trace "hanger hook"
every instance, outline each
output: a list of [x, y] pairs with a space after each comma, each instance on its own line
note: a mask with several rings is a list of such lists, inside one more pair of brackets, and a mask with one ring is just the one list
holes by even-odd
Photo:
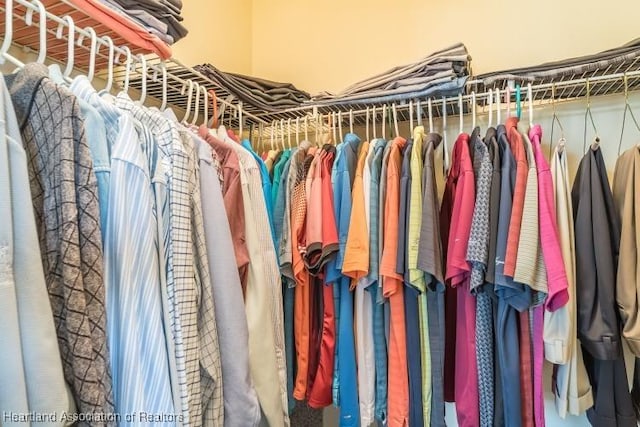
[[493, 123], [493, 90], [489, 90], [487, 95], [488, 111], [488, 127], [491, 127]]
[[433, 117], [432, 102], [431, 98], [428, 98], [428, 116], [429, 128], [429, 132], [432, 133], [434, 132], [433, 121]]
[[139, 101], [142, 105], [146, 99], [147, 85], [147, 78], [148, 70], [147, 61], [144, 55], [138, 53], [137, 57], [141, 63], [141, 96]]
[[463, 98], [461, 92], [458, 96], [458, 100], [459, 120], [459, 133], [462, 134], [464, 130], [463, 125]]
[[167, 74], [166, 65], [164, 61], [163, 61], [161, 65], [162, 75], [162, 99], [161, 103], [160, 110], [164, 111], [166, 109], [167, 105]]
[[296, 117], [296, 144], [299, 145], [300, 143], [300, 117]]
[[472, 129], [475, 130], [476, 126], [476, 95], [474, 91], [472, 91], [471, 96], [472, 116]]
[[392, 106], [393, 117], [395, 134], [396, 134], [396, 137], [400, 137], [398, 122], [397, 107], [395, 103], [393, 103]]
[[[95, 72], [95, 63], [97, 51], [97, 35], [95, 31], [92, 27], [86, 27], [84, 31], [90, 33], [90, 51], [87, 78], [92, 82]], [[80, 34], [82, 35], [77, 40], [78, 46], [82, 46], [84, 39], [84, 35]]]
[[636, 121], [635, 115], [629, 103], [628, 94], [628, 77], [626, 71], [623, 76], [624, 84], [624, 97], [625, 105], [623, 113], [623, 119], [620, 137], [618, 148], [618, 156], [620, 155], [622, 143], [625, 127], [627, 111], [628, 111], [637, 130], [640, 131], [640, 127], [637, 120]]
[[496, 124], [499, 125], [501, 124], [501, 98], [500, 89], [496, 87], [495, 91], [496, 111]]
[[[287, 136], [287, 143], [288, 147], [292, 147], [291, 133], [292, 125], [291, 127], [292, 119], [290, 118], [288, 118], [287, 123], [287, 130], [288, 128]], [[285, 148], [283, 145], [283, 150], [284, 152]]]
[[[36, 61], [38, 63], [43, 64], [46, 58], [47, 30], [46, 19], [47, 19], [45, 6], [38, 0], [31, 0], [30, 3], [37, 8], [39, 16], [39, 49]], [[28, 6], [25, 17], [25, 25], [31, 26], [33, 22], [33, 16], [34, 10]]]
[[203, 85], [199, 88], [202, 92], [204, 105], [203, 104], [204, 112], [204, 122], [202, 122], [206, 125], [209, 121], [208, 112], [208, 92], [205, 86]]
[[443, 145], [443, 165], [445, 176], [449, 169], [449, 160], [447, 138], [446, 132], [447, 124], [447, 99], [443, 95], [442, 100], [442, 123]]
[[593, 117], [591, 111], [590, 85], [590, 81], [587, 77], [586, 82], [586, 88], [587, 108], [585, 112], [584, 125], [584, 133], [583, 148], [583, 152], [586, 152], [586, 147], [587, 125], [587, 118], [589, 119], [595, 134], [594, 142], [591, 147], [592, 149], [596, 148], [600, 141]]
[[3, 64], [5, 61], [5, 55], [9, 50], [12, 43], [13, 31], [13, 0], [5, 0], [5, 32], [2, 44], [0, 47], [0, 64]]
[[374, 105], [372, 109], [372, 119], [373, 137], [375, 139], [377, 139], [376, 120], [376, 106]]
[[181, 91], [181, 95], [187, 95], [187, 99], [185, 115], [183, 119], [183, 122], [187, 122], [188, 117], [190, 116], [191, 110], [191, 106], [194, 84], [193, 86], [193, 81], [189, 79], [184, 83]]
[[528, 112], [530, 127], [534, 126], [533, 125], [533, 97], [532, 84], [528, 82], [527, 87], [528, 108]]
[[132, 55], [130, 49], [125, 45], [126, 46], [122, 46], [122, 48], [125, 52], [126, 57], [125, 58], [125, 75], [124, 80], [123, 91], [128, 94], [130, 78], [130, 74], [132, 63]]
[[414, 126], [414, 115], [413, 104], [413, 100], [410, 100], [409, 103], [409, 118], [410, 132], [413, 132]]
[[366, 110], [366, 121], [365, 119], [366, 127], [366, 136], [367, 140], [370, 140], [370, 129], [369, 124], [370, 120], [369, 113], [369, 108], [367, 105]]
[[108, 93], [111, 89], [113, 84], [113, 69], [114, 57], [115, 47], [112, 39], [108, 36], [103, 36], [102, 38], [108, 45], [108, 60], [107, 81], [105, 89]]
[[[62, 19], [65, 21], [68, 28], [67, 55], [67, 63], [63, 75], [64, 77], [69, 78], [73, 70], [75, 49], [75, 24], [72, 17], [66, 14]], [[59, 23], [56, 33], [56, 38], [61, 40], [64, 26], [64, 23]]]
[[423, 112], [420, 99], [417, 100], [416, 109], [417, 126], [422, 126], [422, 118]]
[[200, 99], [200, 87], [199, 83], [194, 81], [193, 85], [194, 87], [195, 96], [194, 103], [194, 115], [191, 121], [191, 125], [195, 125], [196, 122], [199, 115]]
[[354, 114], [353, 110], [350, 110], [349, 113], [350, 132], [351, 133], [355, 132], [354, 131], [353, 129], [354, 121]]

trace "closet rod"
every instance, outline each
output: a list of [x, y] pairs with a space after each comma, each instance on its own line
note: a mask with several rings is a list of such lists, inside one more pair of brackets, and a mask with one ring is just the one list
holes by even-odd
[[[25, 19], [14, 12], [14, 2], [30, 10], [34, 13], [40, 13], [39, 0], [6, 0], [0, 9], [4, 9], [6, 18], [15, 19]], [[46, 31], [49, 36], [56, 37], [57, 28], [61, 27], [69, 28], [69, 24], [66, 20], [48, 11], [43, 7], [47, 19], [57, 24], [56, 28], [51, 28], [47, 26]], [[151, 63], [155, 58], [147, 58], [147, 78], [153, 78], [153, 74], [161, 75], [165, 61], [162, 60], [158, 63]], [[114, 64], [121, 64], [127, 66], [118, 60], [121, 54], [126, 62], [127, 54], [126, 50], [119, 46], [114, 44], [113, 48], [114, 52]], [[182, 87], [187, 87], [192, 79], [184, 79], [175, 75], [167, 70], [167, 78], [181, 85], [180, 92]], [[80, 34], [80, 37], [91, 40], [92, 35], [89, 30], [93, 27], [86, 27], [74, 26], [74, 33]], [[96, 42], [96, 47], [97, 55], [105, 56], [99, 53], [100, 45], [109, 49], [110, 45], [105, 39], [105, 37], [97, 33]], [[131, 65], [133, 65], [131, 72], [139, 74], [137, 64], [142, 65], [142, 61], [135, 55], [130, 55]], [[218, 97], [217, 102], [226, 106], [234, 110], [238, 113], [240, 108], [238, 105]], [[265, 120], [243, 110], [242, 115], [258, 122], [266, 123]], [[5, 18], [5, 31], [9, 28], [13, 29], [13, 25]], [[76, 42], [75, 45], [82, 48], [86, 51], [89, 48]], [[6, 35], [2, 45], [13, 38]], [[68, 31], [62, 35], [63, 40], [68, 40]], [[32, 24], [35, 27], [40, 27], [36, 19]], [[210, 96], [207, 92], [206, 97], [206, 102], [210, 102]], [[116, 73], [123, 77], [126, 71]], [[180, 64], [176, 59], [170, 59], [175, 63]], [[12, 45], [23, 47], [15, 44], [11, 42]]]

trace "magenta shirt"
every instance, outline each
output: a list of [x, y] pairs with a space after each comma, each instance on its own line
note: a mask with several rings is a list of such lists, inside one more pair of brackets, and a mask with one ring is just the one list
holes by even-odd
[[545, 304], [547, 310], [554, 311], [564, 306], [569, 300], [567, 277], [562, 256], [555, 214], [555, 207], [552, 177], [549, 166], [542, 152], [541, 145], [542, 130], [540, 125], [534, 125], [529, 132], [529, 137], [532, 143], [538, 176], [539, 227], [543, 258], [546, 266], [548, 287], [548, 294]]

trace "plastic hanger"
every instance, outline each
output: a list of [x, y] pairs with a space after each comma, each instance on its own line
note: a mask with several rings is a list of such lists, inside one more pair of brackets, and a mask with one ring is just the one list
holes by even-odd
[[532, 87], [531, 83], [528, 83], [527, 86], [528, 111], [529, 125], [531, 129], [534, 125], [533, 120], [533, 98]]
[[[618, 149], [618, 156], [620, 156], [621, 148], [624, 133], [627, 111], [628, 111], [637, 130], [640, 132], [640, 127], [637, 121], [629, 103], [628, 94], [628, 80], [627, 75], [625, 72], [623, 76], [624, 84], [624, 99], [625, 105], [623, 113], [623, 117], [622, 126], [619, 144]], [[636, 145], [640, 148], [640, 143]]]
[[584, 125], [584, 133], [583, 148], [583, 152], [586, 152], [587, 125], [587, 117], [590, 121], [595, 135], [594, 142], [592, 143], [590, 148], [594, 151], [598, 149], [600, 141], [593, 117], [591, 111], [590, 85], [590, 80], [586, 78], [586, 89], [587, 107], [585, 112]]
[[[87, 78], [92, 82], [95, 74], [95, 66], [97, 50], [97, 36], [95, 30], [91, 27], [86, 27], [84, 31], [90, 33], [90, 51], [88, 67]], [[81, 33], [77, 41], [77, 46], [82, 46], [84, 39], [84, 34]]]
[[496, 124], [499, 125], [502, 123], [501, 118], [501, 102], [500, 89], [496, 87], [495, 92], [496, 94], [495, 98], [496, 102]]
[[508, 119], [511, 115], [511, 90], [508, 85], [505, 90], [505, 94], [506, 112], [506, 116]]
[[487, 97], [488, 109], [488, 126], [490, 129], [493, 125], [493, 90], [489, 90]]
[[342, 113], [340, 110], [338, 113], [338, 121], [339, 135], [341, 139], [344, 139], [344, 136], [342, 126]]
[[443, 145], [443, 164], [445, 176], [449, 170], [449, 163], [448, 146], [446, 133], [447, 123], [447, 107], [446, 98], [442, 96], [442, 123]]
[[463, 113], [463, 98], [461, 92], [458, 96], [458, 101], [459, 121], [459, 134], [461, 134], [464, 132]]
[[281, 119], [280, 121], [280, 125], [281, 133], [280, 131], [281, 141], [281, 146], [284, 147], [285, 145], [285, 132], [284, 119]]
[[419, 100], [417, 100], [416, 108], [417, 124], [418, 126], [422, 126], [422, 119], [423, 111], [421, 105], [421, 101]]
[[209, 88], [208, 93], [211, 97], [212, 109], [211, 128], [216, 128], [218, 125], [218, 112], [217, 97], [215, 91], [216, 90], [210, 89]]
[[182, 96], [187, 95], [187, 99], [186, 106], [185, 115], [183, 119], [183, 122], [187, 122], [189, 115], [190, 117], [191, 109], [191, 105], [193, 93], [193, 88], [194, 88], [192, 80], [188, 80], [188, 81], [184, 83], [181, 90], [181, 94]]
[[143, 104], [146, 98], [147, 86], [147, 76], [148, 70], [147, 61], [143, 54], [138, 54], [137, 57], [141, 63], [141, 95], [139, 101], [138, 101], [140, 105], [144, 105]]
[[308, 116], [305, 116], [304, 119], [304, 126], [305, 140], [308, 140]]
[[471, 95], [471, 99], [472, 119], [472, 130], [475, 130], [476, 126], [476, 96], [475, 92], [472, 91]]
[[113, 84], [113, 75], [114, 55], [115, 49], [113, 41], [110, 36], [105, 36], [101, 38], [107, 43], [108, 47], [108, 54], [107, 77], [107, 82], [104, 90], [109, 93]]
[[387, 109], [386, 103], [384, 106], [383, 104], [382, 117], [382, 136], [386, 141], [386, 112], [387, 114], [386, 107]]
[[206, 125], [208, 122], [208, 93], [206, 88], [204, 85], [199, 88], [202, 92], [203, 96], [203, 105], [204, 119], [203, 123]]
[[200, 97], [200, 87], [199, 83], [195, 82], [193, 83], [195, 95], [194, 104], [194, 114], [192, 119], [190, 123], [191, 125], [195, 125], [196, 122], [199, 115], [199, 111], [200, 103], [199, 101]]
[[353, 134], [354, 132], [353, 128], [354, 120], [354, 115], [353, 110], [350, 110], [349, 113], [350, 132], [351, 133]]
[[413, 102], [411, 99], [409, 102], [409, 118], [410, 132], [413, 132], [414, 126], [414, 117]]
[[[274, 146], [275, 136], [274, 137], [275, 133], [276, 122], [277, 121], [273, 120], [270, 127], [270, 145], [271, 149], [274, 149], [275, 145]], [[261, 144], [260, 148], [263, 150], [264, 150], [264, 148]]]
[[372, 126], [373, 132], [372, 130], [373, 138], [376, 139], [377, 139], [376, 120], [376, 108], [377, 107], [373, 106], [372, 113]]
[[336, 120], [336, 114], [337, 113], [333, 112], [330, 117], [331, 117], [331, 130], [333, 137], [334, 141], [337, 141], [337, 137]]
[[366, 137], [370, 142], [370, 129], [369, 124], [370, 120], [369, 113], [369, 107], [367, 107], [366, 110], [366, 121], [365, 119], [366, 125]]
[[520, 121], [521, 117], [522, 110], [521, 99], [521, 89], [520, 84], [516, 85], [516, 116]]
[[395, 103], [393, 103], [392, 106], [393, 119], [395, 134], [395, 135], [398, 139], [400, 136], [398, 121], [397, 108]]
[[428, 98], [428, 112], [429, 132], [432, 133], [433, 133], [434, 130], [433, 125], [433, 115], [432, 102], [431, 98]]
[[[292, 146], [291, 133], [291, 118], [289, 118], [287, 122], [288, 132], [288, 139], [287, 143], [288, 147], [290, 147]], [[285, 148], [283, 145], [283, 150], [284, 152]], [[297, 132], [297, 129], [296, 130]]]
[[5, 0], [5, 32], [3, 40], [0, 46], [0, 64], [4, 64], [6, 59], [9, 59], [10, 55], [8, 53], [10, 47], [12, 42], [13, 32], [13, 0]]
[[[39, 16], [39, 49], [36, 61], [37, 63], [42, 64], [45, 62], [47, 49], [46, 47], [47, 43], [47, 35], [46, 10], [42, 2], [38, 0], [31, 0], [31, 4], [37, 8]], [[25, 22], [27, 26], [31, 26], [33, 23], [33, 15], [34, 11], [32, 7], [27, 7], [25, 18]]]
[[296, 144], [299, 145], [300, 143], [300, 118], [298, 117], [296, 117]]
[[558, 143], [558, 152], [561, 153], [564, 151], [566, 139], [565, 141], [564, 129], [561, 123], [557, 114], [555, 98], [556, 90], [555, 84], [552, 84], [551, 90], [552, 92], [552, 97], [551, 101], [553, 113], [551, 129], [551, 142], [549, 152], [549, 159], [551, 156], [551, 152], [552, 146], [554, 139], [553, 137], [554, 133], [555, 123], [557, 123], [560, 129], [561, 133], [561, 137]]
[[[160, 110], [163, 111], [166, 109], [167, 105], [167, 74], [166, 65], [164, 62], [161, 64], [162, 78], [162, 98], [161, 103]], [[205, 124], [206, 126], [206, 121]]]
[[[75, 24], [73, 20], [70, 16], [67, 15], [62, 18], [65, 22], [68, 29], [67, 48], [67, 63], [63, 72], [63, 78], [68, 82], [72, 81], [70, 77], [73, 70], [75, 49]], [[58, 39], [62, 39], [63, 35], [64, 23], [60, 23], [57, 28], [55, 37]]]
[[122, 46], [122, 48], [125, 52], [126, 57], [125, 58], [125, 74], [124, 79], [123, 92], [128, 94], [130, 78], [130, 72], [132, 61], [132, 57], [130, 49], [126, 46]]

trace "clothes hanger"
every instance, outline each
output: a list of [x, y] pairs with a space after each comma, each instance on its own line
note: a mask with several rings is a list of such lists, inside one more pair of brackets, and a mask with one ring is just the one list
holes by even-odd
[[372, 111], [372, 130], [373, 138], [376, 139], [377, 139], [376, 120], [376, 108], [377, 107], [373, 106]]
[[472, 91], [471, 95], [472, 123], [472, 130], [476, 130], [476, 96], [475, 92]]
[[[629, 103], [628, 94], [628, 79], [626, 71], [623, 76], [624, 86], [624, 99], [625, 105], [623, 113], [623, 117], [622, 126], [619, 144], [618, 149], [618, 156], [620, 156], [621, 147], [624, 133], [627, 111], [628, 111], [630, 115], [637, 130], [640, 132], [640, 127], [637, 121]], [[635, 146], [640, 147], [640, 143]]]
[[443, 162], [444, 174], [447, 175], [449, 168], [449, 161], [448, 146], [446, 134], [447, 122], [447, 108], [446, 97], [442, 97], [442, 122], [443, 144]]
[[[288, 147], [290, 147], [292, 146], [291, 135], [291, 118], [289, 118], [287, 122], [288, 132], [288, 139], [287, 143]], [[285, 150], [285, 148], [283, 145], [282, 149]], [[297, 127], [296, 129], [296, 136], [297, 134]], [[297, 123], [296, 124], [297, 126]]]
[[461, 134], [464, 132], [463, 121], [463, 100], [461, 92], [458, 96], [458, 101], [459, 121], [459, 134]]
[[[8, 53], [10, 47], [12, 42], [13, 32], [13, 0], [5, 0], [5, 33], [3, 38], [2, 45], [0, 45], [0, 64], [4, 64], [7, 59], [15, 65], [17, 65], [13, 60], [18, 61], [10, 55]], [[17, 66], [25, 66], [23, 64]]]
[[[429, 132], [432, 133], [433, 133], [434, 130], [433, 125], [433, 117], [432, 102], [431, 98], [428, 98], [428, 112]], [[446, 105], [444, 108], [446, 109]]]
[[[42, 2], [38, 0], [32, 0], [29, 2], [37, 8], [39, 16], [39, 48], [36, 62], [40, 64], [44, 64], [46, 57], [47, 47], [46, 49], [47, 41], [47, 35], [46, 10]], [[28, 6], [25, 16], [25, 24], [28, 26], [32, 26], [34, 9]]]
[[[274, 149], [275, 145], [274, 144], [275, 137], [274, 136], [275, 132], [276, 122], [277, 121], [273, 120], [270, 127], [270, 145], [271, 149]], [[264, 147], [261, 143], [260, 146], [261, 151], [265, 150], [264, 149]]]
[[305, 115], [304, 120], [304, 126], [305, 140], [308, 140], [308, 117], [309, 116]]
[[561, 133], [561, 137], [557, 144], [558, 152], [561, 153], [564, 151], [566, 139], [565, 141], [564, 129], [557, 115], [555, 98], [556, 90], [555, 83], [553, 83], [551, 88], [552, 96], [551, 102], [553, 113], [551, 129], [551, 137], [550, 135], [551, 142], [549, 150], [549, 158], [551, 158], [552, 147], [554, 139], [553, 137], [554, 133], [555, 123], [557, 123], [560, 128]]
[[520, 121], [521, 117], [522, 110], [521, 99], [521, 88], [519, 84], [517, 84], [516, 87], [516, 116]]
[[130, 49], [125, 45], [126, 46], [122, 46], [122, 48], [125, 52], [126, 57], [125, 58], [125, 74], [123, 88], [123, 92], [127, 94], [128, 94], [130, 78], [130, 73], [132, 61], [132, 55]]
[[507, 112], [506, 117], [507, 118], [511, 117], [511, 90], [509, 86], [507, 86], [505, 90], [505, 94], [506, 112]]
[[414, 119], [413, 115], [414, 115], [413, 105], [413, 101], [411, 99], [409, 102], [409, 120], [410, 132], [413, 132], [414, 126]]
[[354, 115], [353, 110], [351, 110], [349, 111], [349, 115], [350, 133], [354, 134], [352, 133], [354, 133], [353, 127], [354, 121]]
[[210, 89], [209, 88], [208, 93], [211, 97], [212, 109], [211, 128], [217, 128], [218, 124], [218, 112], [217, 97], [214, 89]]
[[590, 85], [590, 81], [587, 77], [586, 82], [586, 89], [587, 107], [585, 112], [584, 125], [584, 133], [583, 148], [583, 152], [586, 152], [587, 123], [587, 117], [590, 121], [595, 135], [594, 141], [590, 147], [592, 151], [596, 151], [598, 149], [600, 141], [593, 117], [591, 111]]
[[[160, 110], [163, 111], [166, 109], [167, 105], [167, 74], [166, 65], [164, 62], [159, 66], [161, 67], [162, 75], [162, 95]], [[207, 122], [205, 122], [206, 126]]]
[[339, 132], [340, 138], [344, 139], [344, 136], [342, 128], [342, 113], [340, 110], [338, 113], [338, 122]]
[[394, 126], [395, 134], [396, 138], [399, 138], [400, 136], [399, 128], [398, 123], [398, 118], [396, 105], [394, 102], [392, 105], [392, 109]]
[[110, 36], [102, 36], [102, 40], [106, 42], [108, 46], [108, 53], [107, 76], [107, 81], [106, 85], [104, 89], [106, 92], [110, 92], [113, 84], [113, 73], [114, 55], [115, 49], [113, 41]]
[[493, 125], [493, 90], [489, 90], [487, 97], [488, 109], [488, 128], [491, 128]]
[[[298, 117], [296, 117], [296, 144], [299, 145], [300, 143], [300, 118]], [[288, 148], [291, 149], [291, 148], [292, 147]]]
[[496, 87], [495, 91], [496, 95], [495, 99], [496, 101], [496, 125], [500, 125], [502, 123], [501, 118], [501, 102], [500, 89]]
[[[95, 66], [97, 50], [97, 35], [95, 31], [92, 27], [85, 27], [84, 31], [90, 33], [90, 52], [88, 66], [87, 77], [90, 82], [92, 82], [95, 74]], [[78, 46], [82, 46], [84, 41], [84, 34], [81, 33], [78, 38], [77, 43]]]
[[387, 109], [386, 103], [384, 106], [383, 104], [382, 117], [382, 136], [386, 141], [386, 107]]
[[[146, 98], [147, 88], [147, 81], [148, 67], [146, 58], [141, 54], [136, 55], [141, 64], [141, 95], [138, 104], [143, 105]], [[95, 57], [94, 59], [94, 67], [95, 65]]]
[[191, 80], [187, 80], [183, 85], [181, 91], [181, 96], [187, 95], [187, 99], [186, 106], [185, 115], [182, 121], [186, 123], [191, 112], [191, 106], [193, 94], [194, 82]]
[[422, 117], [423, 113], [421, 105], [421, 101], [418, 99], [417, 101], [416, 108], [417, 124], [418, 126], [422, 126]]
[[285, 134], [284, 119], [281, 119], [280, 121], [280, 125], [281, 133], [280, 131], [281, 141], [281, 146], [284, 147], [285, 143]]
[[366, 121], [365, 119], [366, 125], [366, 136], [367, 140], [371, 141], [370, 136], [370, 130], [369, 123], [370, 119], [369, 114], [369, 107], [367, 107], [366, 110]]
[[[62, 74], [65, 81], [71, 83], [71, 74], [73, 70], [75, 49], [75, 24], [71, 16], [66, 15], [62, 18], [64, 22], [65, 20], [68, 30], [67, 47], [67, 63], [64, 70]], [[56, 32], [56, 39], [62, 39], [63, 34], [63, 30], [65, 26], [63, 21], [58, 26]], [[113, 77], [112, 73], [110, 77]], [[113, 57], [110, 59], [113, 60]]]
[[528, 111], [529, 125], [530, 128], [532, 128], [534, 124], [533, 117], [533, 98], [532, 87], [531, 83], [528, 83], [527, 86]]
[[199, 110], [200, 104], [199, 106], [200, 92], [200, 87], [199, 83], [195, 82], [193, 83], [194, 87], [195, 96], [194, 103], [194, 115], [190, 123], [191, 125], [195, 126], [195, 124], [199, 115]]

